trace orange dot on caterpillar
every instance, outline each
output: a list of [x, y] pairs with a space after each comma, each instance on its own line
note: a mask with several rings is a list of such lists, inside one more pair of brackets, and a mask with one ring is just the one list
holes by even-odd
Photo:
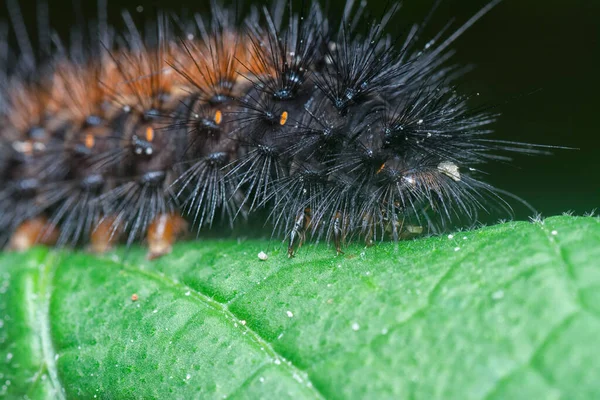
[[154, 140], [155, 134], [154, 129], [150, 126], [149, 125], [146, 129], [145, 137], [148, 142], [152, 142]]
[[94, 147], [95, 141], [93, 134], [87, 134], [85, 137], [85, 147], [89, 149], [91, 149]]
[[215, 115], [214, 120], [217, 125], [221, 124], [222, 120], [222, 112], [219, 110], [218, 109], [215, 113]]
[[285, 125], [288, 119], [288, 113], [289, 112], [285, 111], [281, 114], [280, 121], [280, 125], [283, 126]]

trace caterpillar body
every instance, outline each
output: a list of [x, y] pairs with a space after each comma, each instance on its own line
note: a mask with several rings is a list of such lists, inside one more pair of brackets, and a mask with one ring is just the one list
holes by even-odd
[[213, 2], [211, 16], [197, 16], [190, 23], [161, 15], [143, 32], [124, 13], [125, 33], [116, 34], [101, 21], [91, 42], [62, 47], [59, 40], [39, 39], [47, 43], [45, 57], [36, 56], [23, 32], [17, 3], [8, 4], [20, 49], [11, 53], [4, 33], [0, 104], [0, 232], [3, 246], [23, 250], [37, 243], [71, 246], [85, 245], [97, 252], [105, 252], [122, 240], [128, 244], [146, 240], [150, 259], [168, 253], [179, 234], [223, 223], [228, 225], [262, 211], [277, 235], [287, 237], [288, 255], [292, 257], [308, 236], [333, 242], [338, 253], [349, 240], [362, 240], [368, 245], [387, 237], [397, 240], [420, 232], [441, 230], [456, 219], [477, 220], [478, 213], [491, 204], [510, 211], [499, 190], [478, 179], [480, 166], [490, 161], [508, 159], [502, 152], [541, 152], [537, 147], [487, 138], [497, 114], [470, 106], [470, 96], [457, 92], [454, 83], [464, 70], [448, 62], [454, 40], [499, 2], [494, 0], [452, 33], [443, 32], [423, 44], [422, 31], [416, 24], [401, 38], [392, 38], [384, 32], [397, 6], [373, 23], [365, 14], [365, 5], [348, 1], [338, 24], [327, 17], [317, 1], [297, 10], [282, 4], [269, 8], [254, 7], [242, 21], [234, 11]]

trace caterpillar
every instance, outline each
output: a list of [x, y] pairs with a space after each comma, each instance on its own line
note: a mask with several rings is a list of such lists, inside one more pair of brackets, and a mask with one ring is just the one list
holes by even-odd
[[480, 180], [482, 166], [491, 161], [511, 160], [507, 153], [541, 153], [544, 147], [491, 139], [491, 126], [499, 115], [490, 107], [472, 107], [472, 95], [460, 93], [455, 84], [466, 70], [450, 62], [453, 42], [500, 1], [493, 0], [453, 32], [446, 28], [433, 38], [423, 38], [423, 26], [413, 25], [397, 38], [385, 33], [399, 6], [392, 4], [380, 18], [369, 17], [365, 4], [348, 0], [338, 21], [328, 17], [318, 1], [295, 8], [281, 1], [270, 7], [253, 6], [243, 17], [237, 9], [212, 2], [210, 14], [185, 19], [161, 13], [141, 30], [128, 13], [123, 13], [124, 33], [107, 26], [103, 1], [99, 1], [99, 22], [74, 30], [72, 44], [66, 45], [49, 30], [40, 30], [39, 51], [34, 51], [16, 1], [10, 0], [8, 8], [18, 46], [11, 50], [8, 24], [1, 30], [0, 115], [0, 245], [20, 251], [38, 243], [63, 247], [87, 246], [93, 252], [106, 252], [119, 243], [147, 242], [149, 259], [168, 254], [177, 238], [189, 230], [199, 232], [217, 225], [230, 226], [255, 214], [272, 226], [273, 235], [286, 238], [288, 256], [292, 257], [308, 238], [332, 242], [339, 255], [348, 241], [363, 241], [367, 246], [386, 238], [398, 240], [424, 232], [438, 232], [457, 221], [476, 221], [480, 212], [494, 207], [510, 214], [510, 206], [501, 196], [504, 192]]

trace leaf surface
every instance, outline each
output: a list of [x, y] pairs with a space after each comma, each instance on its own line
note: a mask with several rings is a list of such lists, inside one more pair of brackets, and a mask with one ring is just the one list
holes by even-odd
[[[600, 398], [600, 222], [597, 218], [560, 216], [536, 223], [512, 222], [447, 236], [382, 244], [366, 249], [353, 244], [338, 258], [324, 245], [304, 246], [297, 257], [288, 261], [280, 244], [266, 241], [198, 241], [178, 244], [172, 254], [157, 261], [145, 261], [143, 249], [133, 249], [125, 258], [115, 256], [100, 258], [83, 253], [64, 253], [38, 248], [23, 254], [0, 254], [0, 396], [37, 399], [70, 398], [176, 398], [239, 399], [276, 398], [312, 399], [387, 398], [442, 399], [562, 398], [579, 399]], [[260, 262], [256, 253], [266, 250], [270, 259]]]

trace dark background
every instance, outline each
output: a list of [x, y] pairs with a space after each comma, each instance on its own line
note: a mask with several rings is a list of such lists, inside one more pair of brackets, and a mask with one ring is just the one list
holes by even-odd
[[[473, 105], [498, 104], [502, 116], [495, 126], [496, 138], [532, 143], [574, 147], [579, 150], [556, 150], [552, 156], [535, 156], [515, 155], [513, 163], [489, 165], [486, 169], [490, 174], [487, 181], [528, 201], [545, 217], [571, 210], [580, 215], [600, 206], [600, 131], [599, 126], [600, 90], [600, 0], [505, 0], [456, 41], [454, 62], [474, 65], [475, 69], [459, 80], [460, 90], [467, 93], [480, 93]], [[119, 24], [121, 9], [127, 9], [140, 18], [153, 15], [157, 8], [179, 11], [202, 12], [208, 9], [208, 1], [172, 0], [151, 1], [135, 0], [109, 1], [109, 22]], [[433, 37], [451, 18], [455, 18], [455, 29], [486, 4], [487, 0], [444, 0], [433, 16], [427, 31]], [[390, 34], [399, 34], [413, 23], [422, 21], [432, 6], [433, 0], [407, 0], [391, 25]], [[48, 0], [52, 24], [63, 36], [74, 23], [73, 0]], [[35, 0], [19, 1], [28, 27], [35, 27]], [[334, 18], [340, 16], [345, 0], [332, 0], [329, 7]], [[380, 15], [387, 3], [371, 0], [367, 8], [375, 15]], [[94, 16], [95, 0], [80, 0], [85, 14]], [[516, 206], [516, 217], [522, 219], [532, 214], [527, 209]], [[6, 7], [0, 3], [0, 20], [6, 19]], [[140, 5], [145, 8], [141, 13], [135, 10]]]

